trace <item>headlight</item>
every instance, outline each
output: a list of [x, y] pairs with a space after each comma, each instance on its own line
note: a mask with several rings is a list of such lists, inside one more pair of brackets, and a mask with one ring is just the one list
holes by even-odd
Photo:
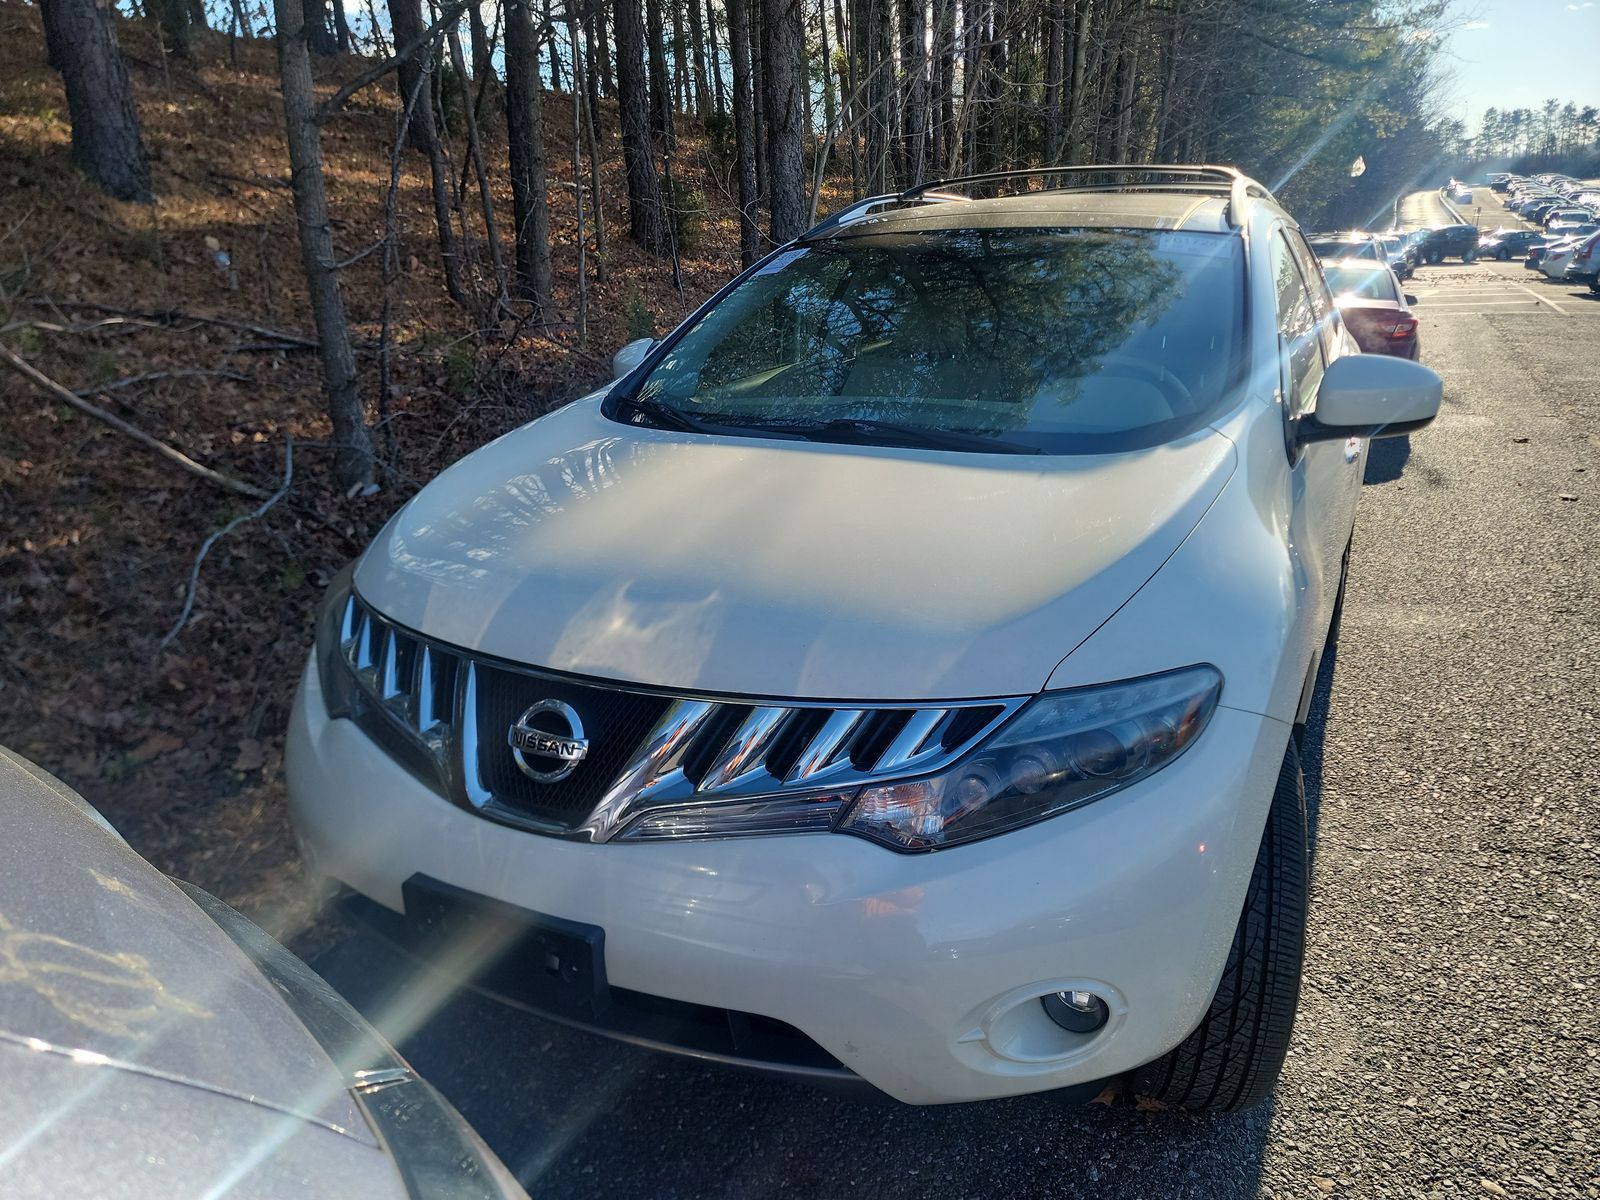
[[1011, 830], [1080, 806], [1136, 783], [1170, 763], [1197, 738], [1215, 709], [1222, 686], [1221, 673], [1207, 664], [1112, 685], [1040, 695], [962, 760], [938, 775], [912, 780], [866, 786], [836, 828], [905, 852], [936, 850]]

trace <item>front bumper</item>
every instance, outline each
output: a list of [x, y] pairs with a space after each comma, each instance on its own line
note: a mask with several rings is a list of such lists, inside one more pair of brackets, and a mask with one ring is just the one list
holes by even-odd
[[[605, 974], [611, 986], [650, 996], [755, 1014], [794, 1026], [872, 1086], [910, 1103], [956, 1102], [1059, 1089], [1113, 1076], [1161, 1056], [1197, 1026], [1221, 977], [1290, 729], [1271, 718], [1219, 707], [1202, 737], [1175, 764], [1128, 790], [1032, 827], [935, 854], [900, 855], [851, 835], [814, 834], [673, 843], [595, 844], [544, 837], [489, 822], [437, 795], [400, 767], [348, 720], [328, 718], [312, 663], [295, 700], [286, 767], [292, 816], [310, 869], [399, 912], [405, 882], [419, 875], [529, 911], [603, 928]], [[1111, 1019], [1093, 1035], [1070, 1034], [1046, 1018], [1038, 997], [1068, 988], [1094, 991], [1109, 1002]]]

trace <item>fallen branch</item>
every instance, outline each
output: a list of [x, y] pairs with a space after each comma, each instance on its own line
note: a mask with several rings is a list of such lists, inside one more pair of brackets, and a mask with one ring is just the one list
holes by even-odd
[[288, 493], [293, 479], [293, 438], [291, 434], [286, 442], [284, 476], [279, 489], [266, 499], [253, 511], [235, 518], [219, 529], [210, 534], [202, 544], [193, 563], [183, 606], [177, 621], [158, 644], [157, 653], [165, 649], [184, 628], [191, 614], [197, 593], [199, 576], [202, 564], [210, 550], [221, 538], [248, 521], [260, 518]]
[[146, 383], [172, 379], [203, 377], [220, 377], [233, 382], [244, 383], [255, 382], [251, 377], [240, 373], [219, 369], [175, 369], [162, 371], [149, 372], [121, 378], [102, 384], [81, 389], [78, 394], [83, 397], [110, 392]]
[[247, 333], [291, 346], [316, 349], [316, 341], [305, 337], [230, 318], [209, 316], [172, 309], [145, 310], [116, 307], [93, 302], [56, 300], [45, 298], [27, 301], [35, 306], [63, 310], [84, 310], [152, 321], [167, 325], [180, 321], [190, 321]]
[[0, 360], [48, 395], [106, 424], [131, 438], [145, 448], [205, 480], [230, 491], [257, 499], [265, 499], [269, 495], [262, 489], [213, 470], [80, 396], [44, 374], [6, 347], [0, 344]]

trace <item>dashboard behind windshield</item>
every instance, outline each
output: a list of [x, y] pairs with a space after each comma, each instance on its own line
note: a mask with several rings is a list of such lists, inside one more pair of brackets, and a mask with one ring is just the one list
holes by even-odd
[[681, 335], [630, 393], [635, 400], [672, 408], [720, 431], [803, 436], [826, 441], [860, 440], [851, 423], [966, 436], [972, 449], [1017, 447], [1053, 454], [1113, 452], [1158, 444], [1206, 424], [1239, 376], [1244, 300], [1242, 251], [1237, 236], [1166, 231], [1002, 228], [842, 238], [782, 252], [763, 264]]

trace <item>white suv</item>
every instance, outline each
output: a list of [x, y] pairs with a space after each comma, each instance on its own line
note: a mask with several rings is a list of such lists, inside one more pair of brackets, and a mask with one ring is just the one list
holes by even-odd
[[1225, 168], [1064, 169], [1054, 190], [970, 201], [954, 181], [856, 205], [745, 271], [659, 344], [626, 347], [615, 383], [469, 454], [406, 503], [332, 591], [292, 717], [288, 772], [293, 815], [312, 871], [341, 884], [377, 927], [511, 1002], [636, 1042], [930, 1104], [1123, 1083], [1190, 1108], [1246, 1107], [1269, 1093], [1285, 1054], [1298, 993], [1309, 858], [1296, 739], [1336, 615], [1369, 438], [1421, 428], [1438, 411], [1440, 379], [1414, 362], [1355, 353], [1301, 234], [1264, 188]]

